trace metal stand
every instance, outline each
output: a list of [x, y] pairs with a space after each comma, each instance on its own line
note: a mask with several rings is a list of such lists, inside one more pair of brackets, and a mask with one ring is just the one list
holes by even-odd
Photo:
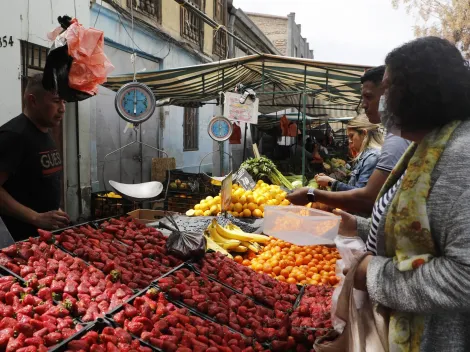
[[[228, 153], [224, 152], [220, 150], [216, 150], [218, 151], [211, 152], [205, 155], [201, 160], [199, 167], [199, 174], [203, 174], [208, 178], [215, 182], [213, 183], [220, 186], [222, 182], [225, 178], [224, 176], [218, 177], [210, 176], [205, 173], [205, 172], [201, 171], [201, 167], [203, 162], [207, 157], [216, 153], [220, 153], [220, 160], [223, 161], [223, 155], [225, 154], [229, 156], [229, 164], [230, 170], [227, 174], [227, 176], [231, 172], [233, 171], [231, 165], [232, 165], [233, 157]], [[223, 172], [223, 162], [221, 165], [221, 174], [225, 174]]]
[[[168, 177], [167, 184], [165, 188], [165, 196], [161, 199], [155, 200], [161, 193], [163, 190], [163, 184], [155, 181], [151, 182], [136, 184], [125, 184], [110, 180], [109, 181], [112, 188], [123, 197], [131, 201], [138, 202], [142, 202], [149, 201], [155, 203], [164, 202], [167, 197], [170, 181], [170, 170], [168, 170]], [[138, 135], [137, 132], [135, 140], [109, 153], [104, 157], [103, 170], [103, 182], [106, 192], [107, 190], [105, 179], [105, 170], [106, 160], [109, 156], [125, 149], [134, 144], [138, 144], [147, 147], [164, 154], [168, 158], [168, 154], [164, 151], [152, 146], [138, 140]], [[137, 129], [136, 124], [133, 129]]]

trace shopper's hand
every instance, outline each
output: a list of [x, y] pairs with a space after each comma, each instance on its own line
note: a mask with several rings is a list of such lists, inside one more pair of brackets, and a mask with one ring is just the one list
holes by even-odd
[[67, 226], [70, 222], [69, 216], [61, 210], [56, 210], [43, 213], [38, 213], [33, 221], [33, 225], [41, 229], [50, 230], [54, 230], [62, 228]]
[[315, 179], [317, 183], [320, 187], [326, 187], [330, 186], [328, 184], [329, 182], [333, 182], [336, 180], [328, 176], [324, 175], [317, 175], [317, 177], [315, 177]]
[[291, 203], [295, 205], [305, 205], [309, 203], [308, 200], [307, 194], [308, 192], [308, 188], [304, 187], [305, 188], [298, 189], [291, 193], [286, 196], [286, 199]]
[[332, 211], [336, 215], [341, 216], [341, 220], [339, 230], [339, 234], [346, 237], [356, 237], [357, 235], [357, 221], [356, 217], [346, 212], [339, 209], [336, 209]]
[[354, 287], [359, 290], [363, 291], [367, 291], [367, 270], [369, 263], [373, 257], [373, 255], [367, 255], [361, 262], [356, 270], [355, 274], [354, 283]]

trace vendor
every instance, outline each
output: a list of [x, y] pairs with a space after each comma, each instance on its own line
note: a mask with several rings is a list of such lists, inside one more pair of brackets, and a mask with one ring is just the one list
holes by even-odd
[[70, 222], [67, 214], [59, 209], [60, 205], [62, 165], [61, 157], [49, 132], [50, 128], [59, 126], [64, 116], [65, 110], [65, 103], [57, 94], [45, 90], [42, 84], [42, 73], [29, 79], [24, 95], [25, 111], [0, 127], [0, 215], [15, 241], [24, 240], [31, 236], [37, 236], [37, 229], [58, 229], [66, 226]]
[[367, 117], [363, 115], [360, 115], [350, 121], [347, 128], [350, 149], [357, 155], [353, 160], [354, 166], [349, 182], [346, 184], [324, 174], [315, 175], [315, 179], [319, 186], [324, 187], [330, 186], [332, 191], [345, 191], [357, 188], [361, 188], [365, 186], [376, 167], [384, 139], [379, 125], [370, 123]]

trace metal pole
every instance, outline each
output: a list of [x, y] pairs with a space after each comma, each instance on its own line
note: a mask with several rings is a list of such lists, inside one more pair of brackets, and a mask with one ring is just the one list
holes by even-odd
[[[307, 98], [307, 94], [303, 94], [303, 135], [305, 135], [306, 131], [306, 110]], [[305, 176], [305, 140], [303, 141], [302, 160], [302, 180], [304, 180]]]
[[248, 125], [246, 122], [245, 124], [245, 128], [244, 141], [243, 154], [243, 158], [242, 162], [246, 161], [245, 160], [246, 152], [247, 134]]

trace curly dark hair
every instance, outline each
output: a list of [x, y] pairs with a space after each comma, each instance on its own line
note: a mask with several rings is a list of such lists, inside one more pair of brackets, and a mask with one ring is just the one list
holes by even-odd
[[388, 71], [387, 89], [386, 93], [387, 109], [390, 114], [393, 123], [405, 131], [411, 132], [421, 130], [432, 129], [443, 126], [451, 121], [464, 120], [470, 117], [470, 67], [457, 48], [448, 41], [437, 37], [430, 36], [417, 39], [398, 47], [388, 54], [385, 61]]

